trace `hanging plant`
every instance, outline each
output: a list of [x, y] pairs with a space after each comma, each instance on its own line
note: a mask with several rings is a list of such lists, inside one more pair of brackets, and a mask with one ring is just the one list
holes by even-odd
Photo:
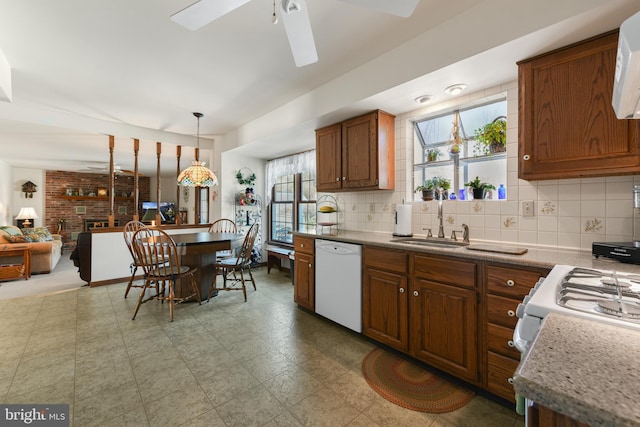
[[[241, 185], [247, 185], [251, 186], [255, 183], [256, 177], [255, 173], [249, 169], [247, 168], [241, 168], [241, 169], [237, 171], [236, 176], [237, 182]], [[249, 173], [246, 177], [243, 173], [243, 169], [245, 169], [250, 172]]]

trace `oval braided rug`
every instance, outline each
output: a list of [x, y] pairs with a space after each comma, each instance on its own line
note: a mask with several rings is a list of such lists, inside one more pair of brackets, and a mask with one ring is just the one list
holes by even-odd
[[450, 412], [460, 408], [469, 402], [475, 396], [474, 392], [461, 388], [457, 385], [434, 374], [402, 358], [377, 347], [364, 357], [362, 364], [362, 372], [369, 385], [381, 396], [395, 404], [416, 411], [434, 413], [441, 413]]

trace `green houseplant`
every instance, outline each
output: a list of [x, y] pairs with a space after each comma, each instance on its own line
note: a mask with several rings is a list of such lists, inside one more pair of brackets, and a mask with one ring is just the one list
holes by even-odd
[[441, 151], [437, 148], [429, 148], [427, 151], [427, 160], [428, 162], [432, 162], [437, 161], [440, 155], [441, 155]]
[[433, 198], [439, 199], [438, 191], [442, 188], [444, 197], [446, 199], [448, 190], [451, 188], [450, 180], [442, 177], [434, 177], [429, 180], [426, 180], [423, 185], [418, 186], [415, 191], [422, 191], [422, 199], [426, 201], [435, 199]]
[[474, 138], [477, 143], [474, 147], [474, 155], [488, 155], [493, 153], [506, 151], [506, 134], [507, 124], [505, 116], [499, 116], [499, 117], [479, 128], [474, 131]]
[[491, 189], [495, 190], [495, 186], [486, 182], [481, 181], [477, 175], [475, 179], [465, 184], [466, 187], [470, 187], [472, 189], [473, 199], [484, 199], [486, 194], [486, 190]]

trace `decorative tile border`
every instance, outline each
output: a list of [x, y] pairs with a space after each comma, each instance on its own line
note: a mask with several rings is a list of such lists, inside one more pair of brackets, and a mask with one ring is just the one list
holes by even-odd
[[516, 225], [517, 223], [514, 217], [508, 217], [504, 220], [503, 224], [505, 228], [509, 228]]
[[541, 213], [545, 215], [552, 215], [556, 213], [556, 204], [553, 202], [547, 201], [549, 202], [545, 202], [540, 210]]
[[589, 219], [585, 221], [584, 227], [584, 231], [587, 233], [596, 233], [602, 230], [603, 224], [601, 220], [597, 218], [593, 218], [595, 219]]

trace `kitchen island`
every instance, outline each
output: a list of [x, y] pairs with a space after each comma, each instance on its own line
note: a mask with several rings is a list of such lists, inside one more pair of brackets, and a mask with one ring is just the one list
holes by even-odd
[[536, 339], [522, 361], [514, 377], [514, 389], [528, 399], [573, 419], [591, 426], [640, 426], [640, 371], [637, 366], [640, 359], [640, 331], [601, 323], [573, 316], [550, 313], [546, 318]]

